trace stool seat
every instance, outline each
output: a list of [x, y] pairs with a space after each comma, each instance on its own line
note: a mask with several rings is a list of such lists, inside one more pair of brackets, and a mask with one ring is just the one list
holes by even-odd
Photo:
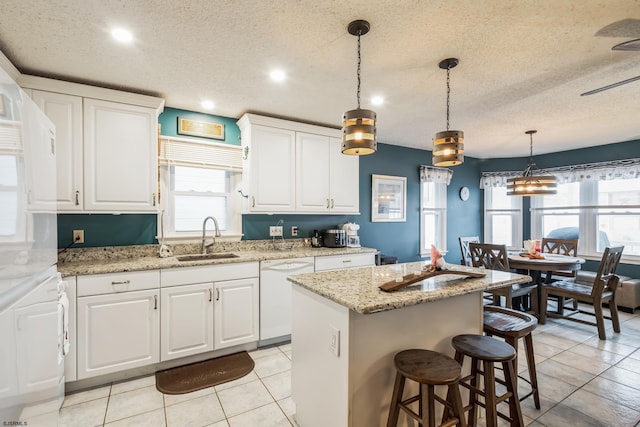
[[452, 337], [452, 345], [456, 351], [458, 351], [473, 358], [495, 362], [500, 362], [513, 360], [516, 356], [516, 352], [513, 347], [505, 343], [483, 335], [467, 334], [463, 334]]
[[[438, 352], [422, 349], [411, 349], [401, 351], [394, 356], [394, 364], [397, 371], [387, 423], [387, 427], [396, 427], [399, 419], [399, 415], [401, 410], [423, 427], [436, 427], [435, 402], [440, 403], [444, 407], [442, 423], [438, 426], [443, 427], [461, 426], [465, 424], [463, 406], [459, 388], [459, 382], [462, 371], [461, 365], [452, 358]], [[403, 398], [406, 378], [419, 383], [418, 394], [407, 398]], [[435, 386], [446, 386], [448, 394], [446, 401], [435, 393]]]
[[455, 383], [461, 378], [461, 366], [452, 358], [440, 353], [428, 350], [420, 349], [412, 349], [402, 351], [396, 354], [394, 358], [395, 367], [401, 374], [414, 381], [425, 384], [444, 385]]
[[501, 336], [508, 335], [517, 338], [524, 337], [537, 327], [538, 321], [536, 317], [527, 313], [496, 306], [486, 306], [484, 309], [483, 320], [485, 332], [490, 331], [494, 331], [496, 335], [500, 334]]

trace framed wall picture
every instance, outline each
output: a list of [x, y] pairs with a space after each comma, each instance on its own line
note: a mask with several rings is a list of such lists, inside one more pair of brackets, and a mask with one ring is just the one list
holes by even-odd
[[181, 117], [178, 117], [178, 122], [177, 133], [183, 135], [195, 136], [207, 138], [223, 140], [225, 139], [224, 128], [224, 124], [212, 122], [194, 120]]
[[400, 177], [374, 174], [372, 177], [372, 214], [371, 218], [372, 222], [406, 222], [406, 189], [407, 177]]

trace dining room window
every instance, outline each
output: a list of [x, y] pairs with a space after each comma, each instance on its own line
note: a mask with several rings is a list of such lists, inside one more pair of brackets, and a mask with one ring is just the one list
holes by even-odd
[[624, 246], [623, 259], [640, 261], [640, 178], [595, 179], [591, 178], [575, 182], [559, 183], [557, 195], [532, 198], [531, 213], [532, 236], [554, 236], [560, 233], [566, 235], [566, 238], [580, 238], [578, 251], [582, 256], [597, 258], [601, 256], [606, 247]]
[[484, 241], [496, 244], [502, 244], [506, 245], [508, 249], [518, 249], [522, 247], [523, 236], [522, 235], [522, 196], [507, 196], [507, 191], [506, 186], [488, 186], [484, 192]]
[[447, 187], [450, 181], [452, 175], [452, 171], [448, 169], [429, 166], [420, 166], [420, 205], [421, 209], [420, 222], [420, 257], [428, 257], [431, 253], [431, 245], [434, 245], [443, 255], [447, 252], [446, 241], [447, 217]]

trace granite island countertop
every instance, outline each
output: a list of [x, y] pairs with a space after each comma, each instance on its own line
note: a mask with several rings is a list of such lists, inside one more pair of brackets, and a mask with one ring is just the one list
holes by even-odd
[[442, 275], [425, 279], [405, 288], [392, 292], [384, 292], [378, 288], [381, 284], [392, 281], [401, 276], [406, 276], [420, 270], [430, 262], [427, 261], [417, 262], [303, 274], [288, 276], [289, 281], [361, 314], [367, 314], [384, 311], [440, 300], [470, 293], [500, 288], [510, 285], [531, 282], [531, 276], [506, 272], [453, 265], [447, 265], [449, 269], [485, 273], [486, 277], [474, 278], [457, 275]]
[[137, 245], [117, 247], [81, 248], [71, 250], [59, 255], [57, 269], [64, 277], [78, 275], [105, 274], [112, 273], [213, 265], [293, 258], [371, 253], [378, 252], [373, 248], [352, 248], [348, 247], [340, 248], [313, 248], [307, 245], [298, 244], [289, 249], [283, 250], [278, 250], [261, 241], [237, 244], [221, 244], [215, 247], [211, 252], [219, 253], [230, 252], [238, 256], [233, 258], [209, 259], [190, 261], [181, 261], [176, 258], [180, 255], [195, 254], [199, 253], [199, 244], [193, 244], [183, 247], [174, 247], [174, 256], [164, 258], [158, 257], [158, 245]]

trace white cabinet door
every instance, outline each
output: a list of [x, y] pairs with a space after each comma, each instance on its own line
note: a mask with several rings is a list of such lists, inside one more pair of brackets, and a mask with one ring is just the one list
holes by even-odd
[[151, 212], [156, 210], [157, 182], [157, 117], [154, 109], [106, 101], [84, 98], [84, 157], [85, 179], [85, 211], [124, 211]]
[[302, 133], [298, 132], [296, 136], [296, 212], [319, 212], [326, 213], [330, 211], [331, 203], [330, 186], [329, 188], [330, 174], [329, 164], [330, 160], [329, 145], [329, 137], [320, 135]]
[[223, 281], [214, 283], [215, 301], [214, 318], [215, 328], [214, 332], [215, 350], [236, 345], [257, 341], [259, 337], [259, 282], [258, 278]]
[[159, 362], [159, 311], [158, 290], [139, 291], [80, 297], [77, 301], [78, 380]]
[[83, 160], [82, 156], [83, 132], [83, 106], [82, 97], [37, 90], [32, 90], [32, 96], [33, 100], [55, 125], [56, 141], [57, 183], [57, 205], [59, 211], [78, 211], [82, 209], [83, 186]]
[[161, 361], [169, 360], [185, 356], [196, 354], [213, 350], [213, 283], [207, 283], [161, 288]]
[[64, 279], [67, 283], [66, 293], [69, 301], [68, 324], [68, 328], [69, 352], [65, 355], [64, 362], [64, 373], [66, 382], [77, 381], [77, 314], [76, 306], [77, 298], [77, 284], [75, 276], [71, 276]]
[[359, 213], [359, 156], [347, 155], [342, 154], [341, 149], [342, 141], [338, 138], [331, 138], [329, 146], [329, 152], [330, 158], [329, 165], [331, 212], [338, 213]]
[[249, 162], [250, 190], [248, 211], [253, 212], [292, 212], [295, 208], [295, 133], [292, 131], [256, 125], [251, 128], [251, 141], [248, 154], [251, 158]]

